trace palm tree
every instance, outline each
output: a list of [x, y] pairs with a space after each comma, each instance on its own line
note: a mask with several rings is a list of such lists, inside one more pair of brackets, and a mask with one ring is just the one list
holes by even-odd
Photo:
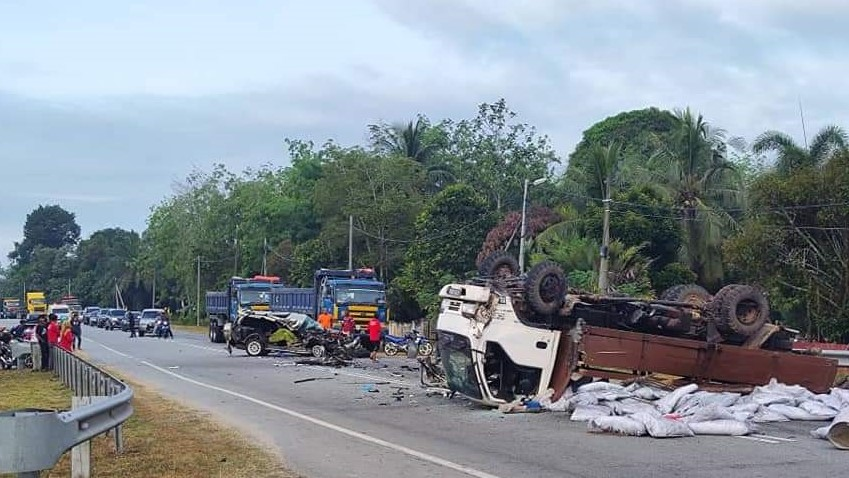
[[679, 122], [679, 129], [671, 138], [650, 160], [649, 183], [667, 195], [679, 209], [684, 238], [681, 254], [683, 259], [697, 275], [702, 283], [708, 285], [718, 285], [723, 275], [720, 253], [720, 246], [724, 233], [734, 228], [736, 224], [733, 219], [725, 210], [742, 204], [743, 189], [735, 167], [725, 156], [724, 131], [711, 127], [700, 114], [696, 117], [689, 109], [675, 112]]
[[419, 163], [426, 171], [428, 179], [427, 189], [429, 193], [435, 193], [451, 183], [455, 182], [455, 178], [444, 163], [436, 159], [436, 154], [440, 148], [440, 143], [430, 135], [431, 128], [430, 124], [426, 118], [419, 116], [415, 122], [411, 121], [406, 124], [384, 125], [374, 125], [370, 126], [372, 146], [379, 152], [386, 154], [404, 157]]
[[837, 126], [831, 125], [824, 128], [818, 132], [809, 146], [801, 147], [787, 134], [776, 131], [767, 131], [758, 136], [752, 147], [753, 152], [760, 154], [767, 152], [773, 152], [777, 153], [776, 169], [780, 172], [786, 174], [799, 168], [825, 164], [836, 152], [845, 152], [849, 143], [849, 138], [844, 130]]

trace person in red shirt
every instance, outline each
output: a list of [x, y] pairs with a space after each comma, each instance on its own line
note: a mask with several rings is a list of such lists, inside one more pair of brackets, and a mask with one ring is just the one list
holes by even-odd
[[[50, 314], [46, 332], [47, 338], [48, 348], [58, 345], [60, 329], [58, 323], [58, 317], [54, 314]], [[53, 370], [53, 354], [49, 352], [48, 357], [47, 370]]]
[[353, 333], [355, 324], [350, 312], [346, 311], [345, 315], [343, 319], [341, 329], [343, 334], [347, 335], [351, 335]]
[[71, 326], [69, 322], [64, 322], [61, 328], [60, 334], [58, 342], [58, 347], [68, 352], [71, 352], [73, 347], [74, 341], [74, 335], [71, 329]]
[[382, 325], [377, 317], [372, 317], [368, 325], [370, 360], [377, 362], [377, 354], [381, 340], [382, 332]]

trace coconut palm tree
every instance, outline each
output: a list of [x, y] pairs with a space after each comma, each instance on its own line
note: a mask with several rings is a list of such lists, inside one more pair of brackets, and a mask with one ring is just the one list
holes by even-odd
[[426, 118], [419, 116], [415, 122], [411, 121], [406, 124], [384, 125], [374, 125], [370, 126], [372, 146], [380, 153], [408, 158], [418, 163], [426, 170], [428, 181], [426, 188], [429, 193], [434, 194], [446, 186], [455, 182], [455, 178], [448, 168], [446, 164], [438, 159], [436, 154], [440, 148], [440, 141], [431, 134], [432, 130], [430, 124]]
[[836, 152], [846, 151], [849, 144], [849, 138], [844, 130], [837, 126], [831, 125], [825, 127], [816, 134], [809, 146], [801, 147], [787, 134], [776, 131], [767, 131], [758, 136], [752, 146], [752, 150], [756, 153], [775, 152], [777, 156], [776, 169], [780, 172], [786, 174], [798, 168], [825, 164]]
[[725, 156], [725, 133], [720, 129], [714, 128], [700, 115], [695, 115], [688, 109], [676, 112], [680, 127], [650, 160], [647, 183], [659, 189], [676, 205], [684, 234], [684, 240], [681, 253], [682, 259], [697, 275], [702, 283], [708, 285], [719, 285], [723, 274], [720, 252], [720, 247], [723, 236], [735, 227], [736, 223], [726, 210], [742, 205], [743, 193], [742, 183], [733, 164]]

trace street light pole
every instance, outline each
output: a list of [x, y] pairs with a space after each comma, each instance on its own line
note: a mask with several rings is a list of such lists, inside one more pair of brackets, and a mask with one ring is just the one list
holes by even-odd
[[524, 180], [523, 202], [522, 205], [521, 224], [520, 239], [519, 243], [520, 247], [519, 256], [519, 270], [520, 274], [524, 273], [525, 255], [526, 218], [527, 203], [528, 189], [530, 184], [535, 186], [541, 184], [547, 180], [543, 177], [535, 180], [531, 182], [527, 179]]

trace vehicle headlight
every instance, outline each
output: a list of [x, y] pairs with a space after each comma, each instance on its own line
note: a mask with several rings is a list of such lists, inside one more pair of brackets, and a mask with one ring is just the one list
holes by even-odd
[[460, 312], [462, 316], [469, 319], [475, 319], [476, 315], [478, 304], [474, 303], [462, 303]]

